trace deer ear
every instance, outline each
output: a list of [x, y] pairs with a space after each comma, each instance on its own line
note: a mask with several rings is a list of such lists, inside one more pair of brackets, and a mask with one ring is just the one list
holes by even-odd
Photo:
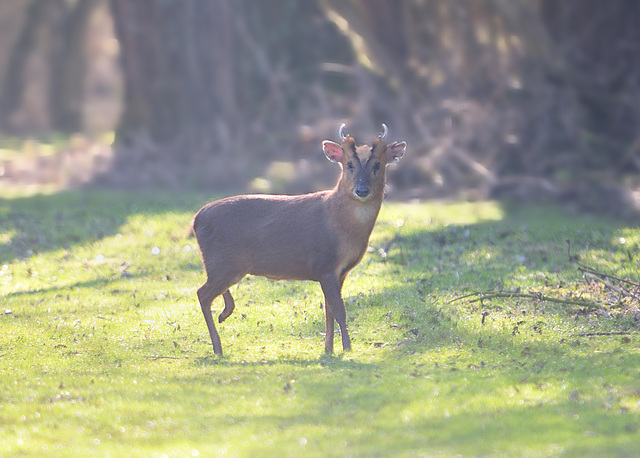
[[400, 158], [404, 155], [406, 147], [406, 142], [402, 141], [403, 142], [395, 142], [388, 146], [386, 152], [387, 164], [394, 163], [398, 162]]
[[342, 146], [334, 142], [328, 140], [324, 140], [322, 144], [323, 151], [326, 157], [332, 162], [341, 162], [343, 157], [343, 153]]

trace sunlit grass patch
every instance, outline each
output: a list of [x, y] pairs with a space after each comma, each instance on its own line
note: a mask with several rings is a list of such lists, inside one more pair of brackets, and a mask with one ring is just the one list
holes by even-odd
[[[469, 203], [385, 204], [371, 239], [371, 249], [346, 280], [343, 290], [354, 351], [327, 356], [323, 352], [324, 319], [320, 286], [312, 282], [278, 282], [250, 276], [233, 288], [237, 309], [219, 328], [226, 357], [215, 358], [195, 292], [205, 279], [196, 244], [189, 231], [192, 214], [207, 200], [203, 196], [92, 191], [0, 200], [0, 433], [0, 454], [185, 455], [317, 454], [322, 455], [486, 455], [637, 454], [640, 441], [640, 342], [635, 301], [612, 302], [606, 284], [587, 280], [577, 263], [636, 282], [638, 230], [633, 226], [541, 208], [508, 209], [495, 202]], [[588, 308], [535, 297], [590, 300], [596, 306]], [[483, 297], [472, 293], [512, 292], [511, 296]], [[213, 302], [216, 315], [222, 307], [222, 299]]]

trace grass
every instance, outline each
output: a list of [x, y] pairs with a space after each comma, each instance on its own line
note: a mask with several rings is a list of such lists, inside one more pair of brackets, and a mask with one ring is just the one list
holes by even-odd
[[[354, 351], [323, 355], [323, 318], [319, 285], [307, 282], [275, 282], [250, 276], [235, 289], [236, 312], [219, 328], [226, 357], [214, 358], [195, 292], [204, 279], [197, 247], [189, 232], [190, 218], [207, 199], [200, 195], [83, 191], [0, 199], [0, 433], [0, 455], [70, 455], [267, 456], [277, 452], [283, 456], [407, 455], [598, 455], [637, 456], [640, 452], [640, 345], [638, 304], [620, 298], [598, 282], [586, 282], [569, 255], [597, 270], [637, 282], [640, 230], [632, 225], [538, 207], [509, 208], [493, 202], [469, 203], [385, 204], [370, 242], [372, 249], [346, 281], [344, 292]], [[516, 291], [592, 301], [593, 308], [516, 297], [475, 300], [469, 293], [484, 291]]]

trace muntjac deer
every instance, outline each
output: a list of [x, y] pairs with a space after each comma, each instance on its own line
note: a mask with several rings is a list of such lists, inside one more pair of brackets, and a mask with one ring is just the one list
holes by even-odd
[[222, 355], [221, 341], [212, 317], [211, 307], [213, 299], [222, 294], [225, 306], [218, 319], [221, 323], [230, 316], [236, 306], [228, 289], [248, 274], [266, 277], [271, 279], [312, 280], [320, 283], [325, 299], [325, 352], [333, 352], [334, 320], [338, 322], [344, 351], [351, 350], [351, 344], [347, 328], [345, 307], [341, 295], [343, 283], [350, 270], [360, 262], [368, 246], [368, 242], [383, 199], [387, 164], [396, 162], [404, 155], [406, 142], [385, 143], [388, 127], [382, 124], [384, 131], [369, 145], [356, 146], [354, 138], [345, 133], [343, 123], [339, 131], [341, 144], [326, 140], [322, 144], [324, 153], [330, 161], [340, 164], [342, 172], [335, 189], [296, 196], [274, 195], [243, 195], [217, 200], [201, 208], [193, 220], [193, 227], [202, 255], [207, 281], [198, 289], [197, 294], [208, 329], [215, 354]]

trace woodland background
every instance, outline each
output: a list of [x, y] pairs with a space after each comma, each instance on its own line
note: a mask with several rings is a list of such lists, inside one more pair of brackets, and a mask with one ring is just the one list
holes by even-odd
[[622, 214], [635, 207], [640, 166], [640, 3], [632, 0], [474, 0], [454, 2], [443, 0], [41, 0], [0, 0], [0, 184], [51, 183], [60, 186], [160, 187], [291, 192], [311, 191], [334, 181], [337, 172], [324, 161], [319, 146], [321, 139], [336, 139], [340, 122], [361, 142], [370, 141], [384, 121], [390, 128], [390, 138], [408, 141], [408, 153], [391, 177], [391, 194], [401, 198], [456, 196], [563, 202], [588, 210]]

